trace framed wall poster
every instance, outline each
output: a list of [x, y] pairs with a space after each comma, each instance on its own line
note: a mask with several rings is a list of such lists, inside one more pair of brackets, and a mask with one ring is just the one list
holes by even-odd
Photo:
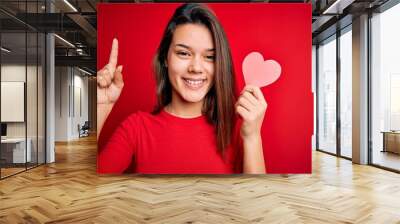
[[[212, 3], [207, 5], [215, 14], [222, 26], [228, 40], [232, 56], [234, 70], [236, 78], [236, 95], [240, 92], [249, 80], [264, 83], [261, 90], [268, 105], [265, 115], [261, 131], [262, 142], [265, 165], [267, 173], [311, 173], [311, 156], [313, 125], [313, 104], [311, 62], [311, 4], [245, 3]], [[118, 39], [118, 65], [123, 65], [123, 75], [124, 85], [121, 95], [105, 122], [98, 140], [99, 152], [104, 148], [119, 125], [130, 115], [138, 111], [152, 112], [157, 101], [155, 76], [152, 66], [153, 60], [167, 24], [176, 9], [181, 3], [142, 3], [137, 4], [98, 4], [98, 71], [108, 63], [114, 37]], [[125, 173], [139, 172], [133, 158], [130, 166], [126, 168]], [[273, 67], [270, 62], [278, 63], [280, 73], [272, 74]], [[263, 70], [268, 71], [263, 78]], [[189, 171], [181, 173], [198, 173]]]

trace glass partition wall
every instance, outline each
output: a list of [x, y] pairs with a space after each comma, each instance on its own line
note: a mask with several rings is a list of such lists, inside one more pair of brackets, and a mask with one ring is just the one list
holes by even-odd
[[349, 159], [352, 157], [352, 81], [352, 43], [351, 24], [335, 34], [318, 44], [316, 53], [317, 73], [317, 140], [317, 150]]
[[400, 43], [400, 33], [398, 27], [398, 23], [400, 20], [400, 3], [382, 12], [378, 12], [372, 15], [371, 22], [371, 78], [370, 119], [371, 123], [370, 128], [371, 147], [370, 152], [370, 162], [374, 165], [400, 172], [400, 65], [399, 61]]
[[[45, 163], [45, 53], [45, 35], [15, 18], [22, 14], [12, 15], [0, 10], [0, 40], [1, 50], [0, 63], [1, 69], [0, 78], [1, 84], [0, 88], [1, 92], [0, 107], [1, 134], [0, 155], [0, 179], [4, 178], [37, 166], [41, 164]], [[17, 6], [22, 12], [35, 13], [39, 11], [39, 1], [32, 2], [20, 1]]]
[[323, 42], [319, 44], [317, 51], [318, 57], [318, 74], [318, 87], [317, 91], [318, 97], [318, 128], [317, 149], [325, 151], [336, 155], [336, 131], [337, 133], [336, 124], [336, 82], [337, 78], [336, 69], [336, 36], [332, 36]]
[[351, 25], [341, 31], [340, 42], [339, 56], [340, 80], [340, 89], [339, 93], [340, 99], [340, 151], [341, 156], [348, 158], [352, 158], [352, 38]]
[[[400, 33], [397, 27], [400, 20], [400, 4], [393, 1], [389, 1], [376, 9], [369, 15], [369, 30], [368, 34], [369, 44], [369, 83], [368, 96], [369, 104], [368, 114], [369, 118], [368, 125], [369, 141], [368, 164], [400, 173], [400, 65], [399, 61], [400, 43]], [[352, 160], [352, 29], [350, 25], [318, 44], [316, 53], [317, 75], [317, 150], [325, 152]]]

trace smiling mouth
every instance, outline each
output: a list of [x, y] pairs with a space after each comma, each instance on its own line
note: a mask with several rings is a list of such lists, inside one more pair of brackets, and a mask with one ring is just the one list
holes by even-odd
[[198, 89], [202, 87], [206, 80], [207, 79], [195, 79], [183, 78], [184, 82], [186, 85], [187, 86], [192, 89]]

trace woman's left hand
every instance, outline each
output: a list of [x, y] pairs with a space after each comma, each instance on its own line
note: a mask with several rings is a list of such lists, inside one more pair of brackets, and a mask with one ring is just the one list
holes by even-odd
[[265, 113], [267, 108], [267, 104], [263, 95], [259, 87], [254, 86], [250, 85], [246, 85], [242, 91], [235, 105], [236, 111], [241, 117], [243, 121], [240, 132], [243, 139], [249, 138], [256, 137], [260, 136], [262, 123], [263, 123]]

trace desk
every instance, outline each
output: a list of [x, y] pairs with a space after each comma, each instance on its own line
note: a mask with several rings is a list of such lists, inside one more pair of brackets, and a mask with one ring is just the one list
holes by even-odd
[[388, 131], [386, 132], [382, 132], [383, 134], [383, 152], [390, 152], [400, 154], [400, 131]]
[[[30, 138], [27, 138], [27, 141], [25, 142], [25, 138], [8, 138], [4, 139], [1, 139], [1, 156], [6, 162], [7, 163], [20, 163], [31, 162], [31, 146], [32, 142]], [[27, 142], [28, 143], [26, 148], [26, 152], [25, 149], [25, 144]]]

